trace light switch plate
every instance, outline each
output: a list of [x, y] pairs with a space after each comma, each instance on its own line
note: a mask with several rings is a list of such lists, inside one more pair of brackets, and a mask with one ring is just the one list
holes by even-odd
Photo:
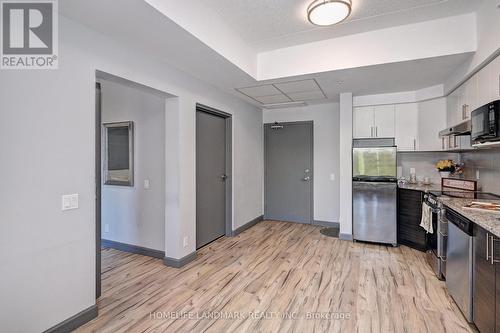
[[104, 231], [105, 233], [109, 233], [109, 224], [104, 224]]
[[151, 185], [150, 179], [145, 179], [144, 182], [144, 189], [150, 189], [150, 185]]
[[70, 194], [66, 195], [63, 195], [62, 198], [62, 210], [64, 211], [69, 210], [78, 209], [79, 205], [79, 195], [77, 194]]
[[185, 249], [188, 245], [188, 237], [184, 237], [183, 240], [183, 246]]
[[331, 173], [333, 174], [330, 174], [330, 179], [331, 181], [335, 181], [335, 174]]

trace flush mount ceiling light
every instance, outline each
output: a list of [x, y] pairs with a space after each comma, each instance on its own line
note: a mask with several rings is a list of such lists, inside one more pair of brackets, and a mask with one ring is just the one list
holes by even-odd
[[308, 20], [313, 24], [321, 26], [326, 26], [336, 24], [341, 22], [349, 16], [351, 12], [351, 0], [315, 0], [308, 6], [307, 12]]

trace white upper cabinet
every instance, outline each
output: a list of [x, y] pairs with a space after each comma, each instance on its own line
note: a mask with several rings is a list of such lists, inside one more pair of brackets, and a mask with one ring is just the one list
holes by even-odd
[[438, 135], [439, 131], [446, 127], [446, 119], [447, 107], [446, 98], [442, 98], [418, 103], [407, 103], [403, 104], [359, 107], [354, 108], [353, 121], [353, 138], [395, 138], [398, 151], [433, 151], [442, 150], [442, 144]]
[[447, 98], [446, 116], [447, 120], [447, 122], [446, 120], [447, 126], [451, 126], [455, 125], [460, 122], [459, 117], [459, 111], [461, 108], [461, 97], [460, 95], [462, 91], [459, 89], [457, 89], [451, 93]]
[[419, 149], [418, 144], [418, 103], [408, 103], [406, 104], [399, 104], [395, 105], [395, 138], [398, 151], [414, 151]]
[[470, 119], [471, 112], [476, 109], [479, 105], [478, 104], [478, 77], [479, 76], [475, 75], [469, 79], [464, 85], [464, 93], [463, 108], [464, 108], [462, 116], [462, 120]]
[[456, 112], [455, 119], [456, 117], [456, 122], [449, 124], [451, 125], [455, 125], [467, 119], [466, 116], [466, 99], [465, 84], [464, 84], [457, 88], [456, 92], [458, 100], [458, 109], [454, 112]]
[[493, 66], [489, 65], [478, 72], [477, 75], [478, 99], [477, 98], [478, 107], [486, 104], [492, 101], [494, 90], [492, 83], [491, 85], [493, 73]]
[[483, 68], [448, 96], [448, 105], [447, 110], [448, 126], [452, 126], [465, 120], [470, 119], [472, 111], [492, 101], [500, 99], [500, 57], [498, 57], [489, 64]]
[[[459, 87], [448, 96], [447, 118], [447, 122], [448, 126], [453, 126], [470, 118], [471, 107], [473, 107], [470, 102], [477, 103], [472, 100], [477, 98], [477, 80], [469, 80]], [[471, 91], [475, 88], [475, 92]]]
[[439, 136], [439, 131], [443, 130], [446, 126], [447, 122], [446, 116], [447, 112], [447, 100], [445, 97], [431, 100], [418, 103], [418, 149], [421, 151], [437, 151], [445, 149], [443, 146], [443, 142]]
[[498, 100], [500, 99], [500, 56], [496, 56], [498, 57], [489, 64], [490, 70], [490, 86], [491, 86], [489, 102], [493, 101]]
[[367, 107], [358, 107], [354, 108], [353, 115], [353, 134], [354, 138], [370, 138], [374, 136], [374, 109], [371, 105]]
[[387, 138], [394, 137], [395, 133], [394, 126], [395, 126], [394, 105], [386, 105], [382, 106], [377, 106], [355, 107], [353, 113], [353, 138]]
[[374, 125], [375, 137], [382, 138], [390, 138], [395, 137], [395, 105], [384, 105], [380, 106], [374, 106]]

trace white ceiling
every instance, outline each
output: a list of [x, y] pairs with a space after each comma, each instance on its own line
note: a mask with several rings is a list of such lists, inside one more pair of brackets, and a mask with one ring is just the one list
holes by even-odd
[[413, 23], [473, 12], [478, 8], [483, 0], [352, 0], [352, 13], [348, 19], [340, 24], [328, 27], [317, 27], [308, 22], [306, 16], [306, 8], [312, 0], [189, 0], [202, 2], [206, 6], [212, 8], [225, 23], [237, 32], [243, 40], [259, 52], [311, 42], [400, 25]]
[[[470, 60], [472, 53], [463, 53], [401, 62], [391, 63], [297, 76], [264, 81], [258, 81], [161, 13], [141, 0], [120, 0], [120, 7], [112, 1], [92, 0], [66, 0], [60, 2], [59, 9], [64, 16], [81, 23], [94, 30], [102, 33], [132, 49], [139, 49], [150, 55], [184, 71], [197, 78], [258, 106], [292, 100], [306, 100], [309, 104], [338, 101], [338, 92], [352, 91], [355, 96], [416, 90], [441, 84], [453, 74], [461, 65]], [[267, 87], [260, 93], [254, 93], [253, 97], [261, 97], [260, 101], [242, 94], [236, 89], [273, 84], [275, 89], [269, 92]], [[321, 90], [316, 89], [311, 81], [283, 84], [283, 82], [306, 80], [315, 79]], [[186, 85], [185, 89], [192, 88]]]
[[292, 102], [309, 101], [314, 100], [318, 101], [326, 99], [326, 96], [315, 79], [307, 79], [303, 80], [298, 80], [282, 82], [271, 84], [267, 84], [241, 88], [236, 89], [246, 97], [251, 99], [259, 103], [264, 104], [285, 103]]
[[[441, 84], [453, 74], [458, 67], [469, 61], [473, 53], [460, 54], [372, 66], [306, 75], [294, 78], [291, 84], [289, 79], [271, 80], [240, 89], [235, 89], [245, 100], [256, 105], [295, 101], [304, 101], [310, 104], [315, 104], [329, 102], [338, 102], [340, 92], [352, 92], [354, 96], [358, 96], [409, 91], [414, 91]], [[290, 85], [290, 89], [294, 90], [294, 81], [301, 84], [296, 88], [305, 92], [285, 93], [290, 99], [283, 98], [279, 101], [268, 101], [268, 96], [280, 96], [280, 87]], [[308, 88], [303, 82], [312, 82], [317, 84], [319, 89]], [[322, 93], [315, 96], [318, 91]]]

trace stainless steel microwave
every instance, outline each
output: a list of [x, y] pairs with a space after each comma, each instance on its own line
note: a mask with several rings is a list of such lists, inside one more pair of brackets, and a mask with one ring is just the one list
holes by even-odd
[[471, 116], [471, 139], [473, 144], [479, 144], [487, 142], [500, 141], [500, 100], [497, 100], [472, 111]]

